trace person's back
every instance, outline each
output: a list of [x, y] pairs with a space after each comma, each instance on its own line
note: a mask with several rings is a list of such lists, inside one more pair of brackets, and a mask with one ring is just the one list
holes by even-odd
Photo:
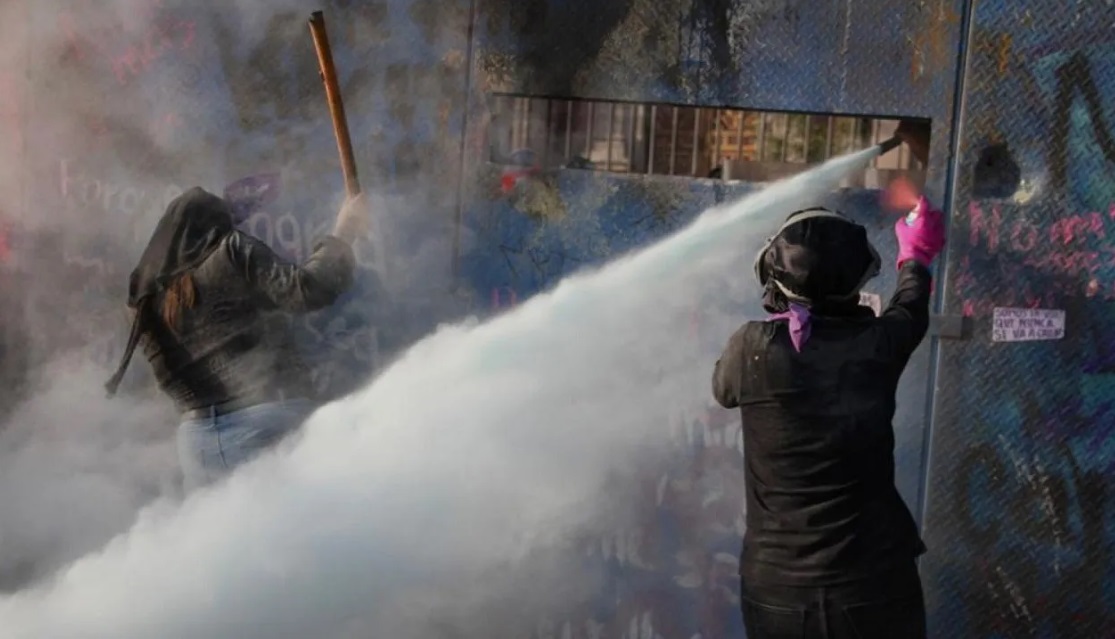
[[[916, 259], [900, 259], [897, 291], [881, 317], [858, 305], [859, 289], [879, 268], [878, 258], [862, 227], [821, 208], [793, 214], [758, 259], [755, 270], [766, 290], [765, 307], [775, 315], [765, 322], [747, 322], [732, 336], [713, 373], [713, 395], [723, 407], [740, 409], [744, 435], [747, 522], [740, 568], [744, 614], [749, 638], [780, 637], [924, 637], [924, 610], [914, 559], [924, 551], [913, 517], [894, 486], [893, 421], [897, 383], [912, 353], [928, 330], [930, 271]], [[792, 635], [778, 633], [787, 623], [797, 629]]]
[[[904, 307], [899, 300], [878, 320], [870, 309], [853, 305], [845, 316], [813, 316], [811, 337], [799, 354], [790, 342], [788, 321], [750, 322], [740, 330], [740, 355], [746, 372], [738, 401], [745, 430], [747, 493], [747, 542], [742, 563], [744, 574], [763, 581], [791, 585], [825, 585], [873, 575], [920, 552], [921, 547], [914, 521], [894, 485], [893, 420], [897, 382], [914, 341], [893, 339], [894, 314], [902, 313], [912, 325], [908, 334], [919, 339], [927, 322], [928, 306]], [[927, 300], [928, 273], [909, 272], [908, 279], [927, 294], [917, 301]]]
[[160, 388], [183, 414], [178, 431], [179, 456], [187, 485], [199, 486], [216, 480], [295, 430], [315, 407], [308, 372], [296, 350], [292, 332], [277, 312], [305, 313], [329, 306], [351, 286], [356, 263], [350, 243], [362, 229], [362, 198], [350, 199], [342, 209], [332, 235], [321, 238], [304, 264], [284, 262], [264, 243], [235, 229], [234, 208], [222, 199], [196, 187], [170, 202], [130, 279], [128, 305], [135, 313], [126, 351], [117, 372], [105, 386], [112, 396], [122, 380], [135, 348], [142, 344]]
[[[183, 412], [236, 402], [245, 405], [296, 397], [311, 398], [313, 392], [308, 370], [297, 351], [289, 323], [275, 312], [304, 313], [327, 307], [351, 285], [353, 266], [350, 247], [335, 238], [326, 238], [305, 265], [284, 264], [262, 241], [234, 230], [209, 257], [199, 264], [190, 274], [193, 302], [174, 318], [176, 327], [173, 331], [166, 320], [153, 322], [142, 343], [160, 387]], [[156, 307], [163, 307], [170, 290], [156, 298]]]

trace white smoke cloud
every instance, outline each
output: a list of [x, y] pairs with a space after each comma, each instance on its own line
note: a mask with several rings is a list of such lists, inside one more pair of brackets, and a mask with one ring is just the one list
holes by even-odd
[[178, 482], [175, 452], [168, 435], [173, 432], [166, 405], [156, 402], [130, 403], [125, 410], [104, 400], [103, 372], [80, 361], [54, 364], [48, 370], [48, 383], [14, 411], [0, 435], [0, 570], [0, 589], [10, 589], [44, 576], [100, 546], [111, 537], [130, 526], [138, 510], [160, 496], [175, 496]]

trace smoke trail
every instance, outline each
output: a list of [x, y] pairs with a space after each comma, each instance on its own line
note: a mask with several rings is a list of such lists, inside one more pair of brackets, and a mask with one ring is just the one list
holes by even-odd
[[[569, 562], [532, 564], [535, 550], [555, 547], [590, 524], [603, 510], [597, 494], [609, 472], [655, 461], [644, 457], [665, 434], [658, 427], [672, 411], [706, 404], [713, 355], [683, 337], [695, 303], [713, 332], [727, 336], [739, 324], [738, 304], [759, 297], [746, 266], [763, 236], [792, 209], [816, 201], [850, 171], [862, 168], [877, 152], [869, 149], [770, 187], [735, 204], [712, 210], [675, 236], [596, 271], [570, 277], [553, 290], [488, 323], [446, 327], [414, 346], [370, 387], [319, 410], [297, 441], [245, 468], [220, 487], [193, 495], [179, 507], [149, 508], [131, 531], [62, 572], [54, 583], [0, 600], [0, 625], [12, 639], [189, 637], [290, 638], [493, 636], [486, 622], [537, 603], [536, 597], [555, 599], [576, 594], [544, 588], [581, 577]], [[543, 565], [523, 575], [514, 567]]]

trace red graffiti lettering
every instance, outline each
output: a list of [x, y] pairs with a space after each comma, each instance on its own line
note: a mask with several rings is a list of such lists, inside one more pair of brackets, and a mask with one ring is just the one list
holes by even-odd
[[1021, 214], [1014, 215], [1015, 209], [1006, 203], [969, 202], [969, 255], [961, 256], [950, 280], [950, 294], [957, 298], [965, 316], [986, 316], [995, 306], [1012, 305], [1031, 307], [1043, 307], [1060, 303], [1065, 295], [1081, 295], [1108, 300], [1115, 299], [1115, 246], [1106, 247], [1107, 225], [1115, 220], [1115, 204], [1108, 207], [1106, 219], [1102, 211], [1066, 215], [1057, 219], [1038, 222]]
[[175, 26], [175, 30], [179, 32], [180, 37], [179, 48], [182, 50], [188, 50], [194, 43], [196, 28], [196, 22], [192, 21], [179, 21]]
[[1013, 250], [1019, 252], [1027, 252], [1032, 250], [1038, 245], [1038, 231], [1033, 225], [1023, 220], [1014, 220], [1010, 245]]
[[195, 22], [177, 21], [168, 25], [164, 23], [157, 23], [141, 34], [138, 40], [127, 46], [126, 50], [112, 57], [112, 69], [119, 83], [124, 85], [147, 70], [156, 62], [175, 50], [187, 50], [194, 41]]
[[[978, 202], [972, 201], [969, 206], [969, 245], [973, 247], [983, 247], [990, 253], [997, 253], [1005, 234], [1010, 249], [1017, 252], [1044, 248], [1046, 244], [1041, 241], [1042, 232], [1037, 225], [1021, 217], [1012, 217], [1004, 224], [1002, 206], [994, 202], [987, 211]], [[1050, 241], [1049, 245], [1067, 245], [1092, 239], [1106, 239], [1106, 224], [1101, 214], [1097, 212], [1067, 215], [1050, 223], [1044, 232]], [[1111, 206], [1108, 216], [1115, 221], [1115, 205]]]
[[1100, 265], [1099, 253], [1094, 252], [1078, 251], [1052, 253], [1042, 256], [1035, 256], [1025, 260], [1025, 264], [1036, 268], [1045, 269], [1061, 274], [1090, 277], [1097, 271]]
[[969, 207], [969, 222], [970, 226], [969, 239], [970, 245], [974, 247], [981, 244], [981, 236], [986, 238], [987, 248], [991, 253], [998, 250], [998, 242], [1001, 225], [1001, 211], [998, 204], [993, 204], [990, 217], [986, 217], [978, 202], [972, 201]]
[[[196, 22], [167, 16], [160, 0], [154, 0], [137, 11], [143, 18], [144, 26], [137, 31], [118, 24], [107, 27], [101, 27], [92, 32], [85, 32], [78, 27], [79, 21], [73, 14], [61, 14], [57, 20], [68, 52], [80, 63], [90, 59], [90, 52], [106, 63], [120, 85], [124, 85], [147, 71], [158, 61], [177, 51], [186, 51], [192, 48], [196, 40]], [[94, 10], [89, 5], [82, 10]]]
[[[987, 298], [977, 300], [975, 304], [977, 316], [985, 316], [992, 315], [993, 309], [996, 305], [996, 300]], [[1008, 302], [1009, 305], [1013, 305], [1013, 302]]]
[[1068, 244], [1080, 239], [1090, 237], [1106, 238], [1104, 224], [1099, 213], [1094, 212], [1077, 216], [1070, 216], [1055, 221], [1050, 228], [1050, 237], [1053, 241]]

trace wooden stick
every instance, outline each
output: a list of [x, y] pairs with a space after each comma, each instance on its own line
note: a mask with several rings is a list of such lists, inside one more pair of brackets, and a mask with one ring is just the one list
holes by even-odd
[[314, 11], [311, 16], [309, 24], [315, 47], [336, 137], [347, 193], [350, 197], [357, 195], [361, 192], [354, 155], [340, 88], [333, 60], [322, 11]]

